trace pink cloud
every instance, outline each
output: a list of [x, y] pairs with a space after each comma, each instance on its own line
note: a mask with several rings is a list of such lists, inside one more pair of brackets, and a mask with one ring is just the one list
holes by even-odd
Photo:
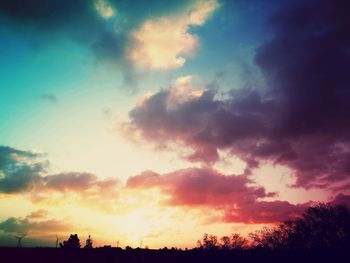
[[128, 188], [145, 189], [155, 188], [159, 189], [164, 198], [162, 204], [168, 206], [176, 206], [210, 208], [220, 211], [224, 214], [223, 221], [233, 222], [254, 223], [271, 223], [281, 221], [296, 216], [302, 212], [306, 205], [294, 205], [284, 201], [259, 201], [261, 198], [272, 197], [277, 194], [266, 192], [264, 188], [250, 185], [252, 182], [244, 175], [224, 175], [210, 168], [189, 168], [161, 175], [151, 171], [147, 171], [135, 176], [129, 178], [126, 185]]

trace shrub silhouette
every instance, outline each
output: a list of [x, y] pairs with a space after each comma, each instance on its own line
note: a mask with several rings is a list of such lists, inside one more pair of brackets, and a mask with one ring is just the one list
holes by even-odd
[[62, 248], [79, 249], [81, 247], [80, 242], [80, 241], [77, 234], [71, 234], [68, 240], [64, 241], [62, 242], [64, 243], [60, 243], [60, 247]]

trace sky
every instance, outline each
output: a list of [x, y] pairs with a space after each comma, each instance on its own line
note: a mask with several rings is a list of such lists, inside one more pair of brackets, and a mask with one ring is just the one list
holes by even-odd
[[55, 246], [57, 235], [62, 241], [72, 233], [77, 233], [83, 243], [90, 233], [96, 246], [109, 245], [161, 247], [192, 248], [205, 232], [221, 236], [236, 233], [245, 235], [256, 230], [300, 215], [306, 207], [319, 202], [350, 205], [350, 34], [349, 1], [293, 0], [201, 0], [173, 1], [81, 0], [71, 1], [49, 0], [2, 0], [0, 4], [0, 246], [17, 246], [16, 235], [28, 234], [22, 242], [24, 246]]

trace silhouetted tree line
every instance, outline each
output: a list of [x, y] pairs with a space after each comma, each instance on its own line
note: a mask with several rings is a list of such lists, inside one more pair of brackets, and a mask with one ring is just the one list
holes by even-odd
[[[292, 220], [288, 220], [273, 227], [267, 227], [249, 234], [247, 238], [243, 237], [239, 234], [235, 233], [230, 236], [224, 236], [220, 238], [214, 235], [204, 234], [203, 238], [197, 241], [197, 248], [205, 250], [245, 250], [250, 249], [287, 250], [304, 250], [341, 249], [350, 248], [350, 211], [344, 206], [339, 205], [335, 206], [324, 203], [318, 203], [317, 205], [307, 208], [302, 215]], [[77, 234], [71, 234], [69, 239], [60, 244], [61, 248], [79, 249], [81, 245]], [[93, 243], [90, 234], [83, 248], [89, 249], [93, 248]], [[132, 250], [132, 247], [126, 247], [126, 250]]]
[[249, 238], [244, 238], [238, 234], [234, 234], [230, 236], [225, 236], [218, 240], [217, 236], [205, 234], [201, 240], [197, 241], [197, 246], [201, 249], [233, 249], [237, 250], [250, 249], [289, 250], [311, 250], [334, 249], [339, 249], [350, 248], [350, 214], [348, 209], [344, 205], [333, 206], [329, 204], [320, 203], [312, 207], [307, 208], [301, 216], [293, 220], [286, 221], [274, 227], [266, 227], [261, 230], [249, 234]]
[[50, 262], [54, 263], [71, 262], [83, 263], [96, 262], [114, 262], [145, 263], [150, 262], [155, 263], [159, 262], [176, 263], [180, 262], [185, 263], [199, 262], [204, 263], [222, 262], [287, 263], [318, 262], [316, 263], [343, 262], [349, 257], [350, 239], [350, 211], [345, 207], [321, 203], [307, 209], [300, 217], [286, 221], [274, 227], [266, 227], [261, 230], [252, 233], [246, 238], [236, 234], [219, 238], [214, 235], [204, 234], [203, 238], [198, 242], [198, 247], [192, 249], [164, 248], [159, 250], [126, 247], [124, 250], [119, 247], [105, 246], [93, 249], [93, 240], [88, 236], [83, 250], [81, 244], [77, 234], [70, 235], [68, 239], [59, 244], [62, 249], [50, 248], [10, 248], [0, 247], [0, 262]]
[[207, 249], [211, 250], [216, 249], [229, 249], [242, 250], [248, 248], [248, 239], [247, 239], [236, 233], [231, 235], [230, 237], [228, 236], [224, 236], [219, 239], [218, 241], [218, 237], [214, 235], [209, 235], [205, 233], [202, 239], [197, 241], [197, 247], [201, 249]]

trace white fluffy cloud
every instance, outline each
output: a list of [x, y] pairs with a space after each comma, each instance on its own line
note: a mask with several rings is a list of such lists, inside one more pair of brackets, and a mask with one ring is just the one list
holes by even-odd
[[171, 17], [163, 17], [147, 20], [136, 30], [132, 32], [132, 37], [134, 41], [134, 45], [129, 52], [129, 58], [136, 66], [142, 69], [165, 70], [178, 68], [184, 65], [186, 61], [186, 57], [190, 57], [194, 55], [198, 47], [199, 41], [198, 37], [189, 32], [189, 26], [201, 26], [218, 6], [217, 0], [209, 0], [205, 1], [199, 1], [179, 15]]

